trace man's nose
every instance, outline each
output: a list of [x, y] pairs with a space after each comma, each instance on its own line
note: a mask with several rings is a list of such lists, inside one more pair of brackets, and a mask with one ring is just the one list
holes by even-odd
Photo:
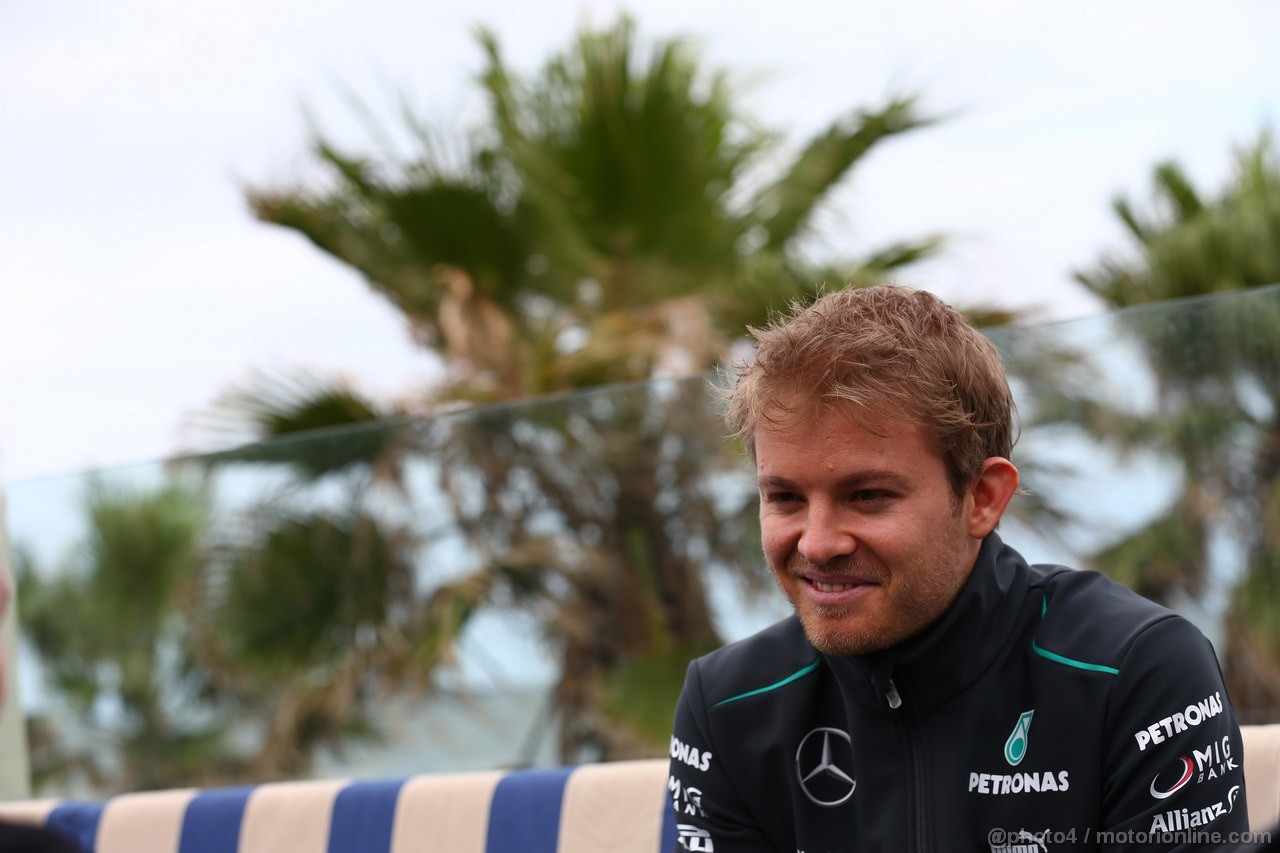
[[833, 508], [811, 503], [806, 519], [805, 529], [798, 544], [798, 551], [811, 563], [817, 566], [824, 565], [835, 559], [853, 554], [857, 546], [857, 541], [851, 530], [841, 521], [839, 514]]

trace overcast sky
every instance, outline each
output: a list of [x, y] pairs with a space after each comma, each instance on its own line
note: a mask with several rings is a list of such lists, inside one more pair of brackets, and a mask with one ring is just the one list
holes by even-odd
[[480, 22], [496, 30], [512, 64], [530, 70], [583, 22], [609, 23], [620, 8], [631, 8], [644, 36], [691, 35], [714, 65], [727, 67], [747, 89], [746, 102], [760, 119], [801, 139], [851, 107], [876, 105], [895, 92], [922, 91], [926, 107], [951, 119], [890, 144], [864, 164], [824, 214], [824, 248], [835, 253], [865, 250], [890, 239], [943, 231], [956, 240], [945, 256], [903, 279], [953, 299], [998, 301], [1059, 320], [1098, 312], [1069, 275], [1123, 241], [1108, 206], [1115, 192], [1144, 193], [1155, 162], [1175, 157], [1210, 188], [1227, 176], [1232, 148], [1249, 142], [1280, 116], [1280, 5], [1271, 0], [1134, 0], [1125, 3], [925, 0], [768, 3], [720, 0], [658, 0], [630, 5], [576, 0], [433, 2], [294, 0], [111, 0], [0, 0], [0, 365], [0, 483], [157, 458], [185, 448], [184, 419], [253, 369], [303, 367], [346, 373], [380, 395], [400, 392], [430, 380], [431, 362], [410, 344], [403, 322], [352, 274], [291, 233], [254, 222], [243, 204], [243, 184], [288, 181], [305, 174], [305, 104], [341, 139], [359, 140], [357, 116], [343, 105], [346, 91], [385, 106], [401, 91], [435, 124], [463, 128], [477, 113], [472, 79], [481, 61], [471, 31]]

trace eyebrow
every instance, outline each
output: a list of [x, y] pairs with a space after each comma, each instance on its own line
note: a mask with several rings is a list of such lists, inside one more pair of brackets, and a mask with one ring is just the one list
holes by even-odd
[[[874, 486], [906, 490], [911, 482], [899, 473], [886, 469], [868, 469], [859, 471], [842, 478], [836, 482], [836, 488], [842, 490], [850, 490]], [[796, 484], [787, 478], [775, 475], [767, 475], [757, 478], [757, 485], [760, 490], [775, 489], [790, 491], [798, 491]]]

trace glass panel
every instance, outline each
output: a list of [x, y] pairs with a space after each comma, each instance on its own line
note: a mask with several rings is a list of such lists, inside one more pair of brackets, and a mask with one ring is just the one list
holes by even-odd
[[[723, 437], [710, 375], [597, 390], [407, 422], [387, 423], [167, 462], [14, 484], [8, 488], [8, 524], [20, 581], [21, 683], [38, 794], [93, 796], [125, 790], [315, 776], [382, 776], [663, 754], [672, 707], [688, 659], [787, 615], [760, 556], [753, 473], [738, 444]], [[1279, 289], [1271, 288], [1054, 324], [995, 330], [1019, 399], [1025, 430], [1015, 455], [1026, 486], [1001, 530], [1030, 560], [1101, 568], [1191, 617], [1214, 641], [1244, 720], [1273, 719], [1280, 695], [1277, 530], [1280, 525], [1280, 437], [1277, 433]]]

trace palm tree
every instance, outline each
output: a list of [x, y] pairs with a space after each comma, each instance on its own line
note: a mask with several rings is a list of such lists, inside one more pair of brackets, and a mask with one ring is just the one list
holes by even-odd
[[[252, 506], [219, 529], [201, 586], [184, 612], [199, 658], [224, 704], [242, 721], [260, 722], [255, 759], [246, 766], [247, 778], [257, 780], [295, 778], [308, 773], [317, 748], [338, 749], [353, 738], [380, 735], [373, 713], [387, 680], [403, 684], [422, 681], [401, 665], [410, 648], [420, 658], [433, 639], [417, 607], [415, 553], [422, 543], [407, 523], [384, 507], [404, 499], [404, 432], [397, 421], [385, 418], [375, 402], [341, 383], [304, 375], [260, 375], [250, 391], [238, 388], [224, 395], [201, 425], [207, 430], [246, 429], [300, 436], [288, 441], [252, 444], [187, 460], [187, 464], [210, 470], [243, 463], [281, 469], [284, 477], [258, 479]], [[370, 422], [352, 429], [351, 422]]]
[[[38, 571], [32, 559], [19, 556], [17, 577], [24, 593], [23, 633], [40, 654], [48, 682], [83, 723], [79, 745], [55, 734], [58, 728], [39, 716], [30, 723], [43, 745], [35, 760], [36, 783], [81, 776], [98, 785], [110, 779], [112, 789], [137, 790], [224, 782], [239, 777], [245, 762], [228, 747], [224, 722], [207, 711], [210, 700], [208, 674], [199, 666], [181, 614], [199, 582], [207, 559], [208, 505], [201, 488], [174, 479], [151, 491], [126, 490], [93, 480], [86, 493], [87, 535], [67, 557], [59, 572]], [[83, 742], [90, 730], [119, 732], [120, 748], [115, 756], [100, 755]]]
[[822, 284], [873, 277], [929, 255], [939, 243], [932, 237], [886, 247], [867, 258], [815, 266], [798, 253], [822, 201], [860, 159], [882, 141], [927, 124], [909, 98], [840, 118], [808, 143], [789, 164], [771, 176], [764, 171], [777, 141], [740, 113], [724, 74], [706, 75], [687, 42], [660, 41], [642, 58], [633, 25], [625, 19], [608, 31], [580, 33], [572, 49], [551, 59], [534, 80], [520, 80], [507, 69], [494, 36], [479, 32], [488, 63], [480, 78], [489, 104], [489, 121], [466, 141], [447, 143], [410, 114], [405, 120], [420, 149], [409, 160], [388, 152], [376, 160], [346, 154], [321, 137], [314, 154], [331, 171], [327, 190], [252, 189], [249, 203], [261, 219], [299, 231], [323, 250], [363, 273], [371, 288], [405, 313], [420, 342], [442, 358], [455, 380], [436, 395], [443, 399], [509, 399], [615, 381], [646, 379], [665, 367], [686, 375], [714, 366], [745, 325]]
[[[1280, 331], [1280, 303], [1274, 290], [1254, 295], [1186, 302], [1173, 315], [1131, 310], [1121, 316], [1140, 343], [1156, 384], [1159, 400], [1151, 413], [1118, 412], [1102, 405], [1084, 410], [1084, 420], [1100, 437], [1126, 448], [1153, 448], [1182, 469], [1181, 491], [1164, 514], [1096, 555], [1099, 565], [1149, 596], [1168, 601], [1180, 595], [1201, 596], [1206, 590], [1214, 557], [1214, 540], [1225, 535], [1236, 544], [1243, 565], [1227, 609], [1224, 671], [1233, 700], [1249, 715], [1272, 718], [1280, 705], [1280, 553], [1280, 363], [1274, 343]], [[1205, 199], [1175, 163], [1162, 164], [1154, 171], [1155, 212], [1142, 215], [1124, 198], [1114, 206], [1138, 247], [1138, 257], [1105, 257], [1094, 270], [1077, 274], [1078, 281], [1117, 309], [1169, 298], [1199, 297], [1264, 287], [1280, 282], [1280, 163], [1267, 135], [1238, 155], [1234, 180], [1217, 198]]]
[[379, 735], [373, 715], [387, 661], [414, 617], [405, 604], [413, 600], [410, 533], [358, 508], [334, 509], [261, 511], [246, 540], [228, 547], [221, 563], [209, 576], [220, 581], [218, 588], [205, 590], [200, 612], [192, 615], [192, 636], [199, 641], [199, 658], [212, 673], [210, 681], [239, 720], [261, 721], [255, 759], [248, 765], [248, 777], [257, 780], [296, 778], [309, 772], [314, 752], [321, 747], [339, 748], [352, 738]]
[[[318, 137], [314, 155], [330, 172], [324, 189], [252, 189], [248, 201], [260, 219], [298, 231], [327, 253], [360, 271], [373, 291], [405, 313], [418, 342], [442, 361], [450, 378], [410, 409], [425, 411], [675, 375], [697, 377], [512, 408], [478, 409], [383, 433], [340, 460], [347, 471], [429, 469], [448, 502], [447, 522], [466, 536], [475, 565], [461, 577], [436, 578], [409, 623], [389, 632], [402, 640], [379, 665], [388, 679], [438, 667], [472, 614], [485, 607], [508, 606], [533, 610], [562, 667], [554, 693], [561, 713], [560, 746], [565, 759], [655, 753], [665, 740], [669, 711], [689, 656], [720, 643], [703, 579], [706, 566], [732, 568], [758, 585], [764, 573], [742, 571], [756, 564], [752, 493], [714, 488], [736, 465], [706, 394], [704, 372], [720, 362], [745, 326], [828, 283], [869, 282], [931, 254], [940, 244], [934, 237], [903, 241], [862, 258], [814, 264], [800, 250], [826, 197], [864, 156], [883, 141], [927, 124], [910, 97], [844, 116], [806, 143], [781, 169], [771, 169], [779, 140], [743, 115], [723, 74], [706, 74], [689, 43], [669, 39], [644, 50], [629, 20], [602, 31], [586, 31], [530, 80], [511, 73], [492, 34], [478, 33], [487, 62], [480, 79], [488, 104], [488, 120], [465, 140], [446, 139], [406, 111], [405, 124], [418, 149], [413, 156], [358, 157]], [[300, 395], [265, 381], [241, 393], [263, 440], [288, 436], [323, 412], [328, 427], [373, 420], [376, 406], [334, 405], [322, 387]], [[302, 470], [291, 449], [269, 444], [220, 454], [217, 464], [270, 463]], [[308, 475], [342, 476], [322, 464]]]

